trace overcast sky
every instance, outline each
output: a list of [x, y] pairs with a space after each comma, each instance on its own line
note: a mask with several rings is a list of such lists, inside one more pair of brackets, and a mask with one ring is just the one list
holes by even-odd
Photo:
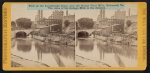
[[[36, 14], [37, 16], [37, 10], [28, 10], [27, 8], [27, 4], [12, 4], [11, 14], [11, 18], [13, 22], [14, 21], [19, 18], [23, 17], [26, 18], [30, 18], [33, 22], [35, 19]], [[69, 14], [75, 14], [75, 19], [77, 20], [83, 17], [93, 18], [94, 22], [95, 21], [97, 20], [97, 16], [99, 15], [100, 10], [68, 10]], [[126, 12], [127, 14], [130, 7], [131, 16], [132, 15], [138, 14], [137, 13], [137, 5], [135, 4], [129, 4], [124, 6], [126, 7], [125, 8], [120, 10], [126, 10]], [[47, 18], [51, 15], [53, 10], [43, 10], [43, 15], [46, 19]], [[106, 15], [104, 15], [108, 18], [109, 18], [113, 15], [116, 10], [110, 10], [106, 9]], [[64, 9], [64, 15], [65, 13], [66, 9], [65, 11]]]

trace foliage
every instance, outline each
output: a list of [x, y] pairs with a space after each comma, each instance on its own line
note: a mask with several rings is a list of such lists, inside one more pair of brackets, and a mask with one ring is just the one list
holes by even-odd
[[15, 21], [11, 21], [11, 25], [12, 27], [16, 27], [16, 25]]
[[70, 23], [69, 20], [66, 20], [64, 21], [65, 27], [68, 27]]
[[78, 20], [78, 21], [80, 28], [84, 28], [88, 29], [93, 28], [94, 23], [93, 19], [89, 18], [82, 18]]
[[25, 28], [26, 29], [31, 28], [32, 22], [30, 19], [26, 18], [20, 18], [16, 20], [16, 22], [19, 28]]
[[126, 25], [127, 23], [127, 27], [131, 26], [132, 22], [129, 20], [127, 20]]

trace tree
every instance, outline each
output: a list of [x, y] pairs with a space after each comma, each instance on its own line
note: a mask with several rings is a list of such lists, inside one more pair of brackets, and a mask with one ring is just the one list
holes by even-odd
[[93, 19], [89, 18], [82, 18], [78, 20], [79, 25], [81, 28], [85, 28], [88, 29], [93, 28], [94, 23]]
[[15, 21], [11, 21], [11, 26], [13, 29], [17, 26], [16, 25]]
[[69, 20], [66, 20], [64, 21], [65, 27], [68, 27], [70, 23]]
[[12, 27], [16, 27], [16, 25], [15, 21], [11, 21], [11, 25]]
[[127, 20], [126, 25], [127, 23], [127, 27], [130, 27], [132, 23], [130, 20]]
[[31, 28], [32, 22], [30, 19], [26, 18], [20, 18], [16, 20], [16, 22], [19, 28], [25, 28], [26, 29]]

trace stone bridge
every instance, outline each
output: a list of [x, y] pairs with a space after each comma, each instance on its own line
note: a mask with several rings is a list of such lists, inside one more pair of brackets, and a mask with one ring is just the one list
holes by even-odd
[[81, 30], [77, 30], [76, 33], [77, 36], [83, 35], [84, 36], [88, 36], [92, 34], [96, 29], [79, 29]]
[[31, 29], [23, 29], [19, 30], [13, 30], [12, 33], [12, 37], [13, 39], [16, 35], [17, 37], [17, 33], [22, 32], [26, 34], [26, 36], [30, 34], [33, 30]]
[[96, 30], [97, 29], [81, 29], [76, 31], [78, 32], [76, 33], [82, 32], [86, 32], [90, 34]]

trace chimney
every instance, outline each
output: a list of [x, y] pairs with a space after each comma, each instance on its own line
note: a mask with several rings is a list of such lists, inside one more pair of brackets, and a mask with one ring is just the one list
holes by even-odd
[[105, 6], [103, 9], [103, 18], [105, 18]]
[[39, 22], [40, 19], [40, 10], [38, 10], [37, 18]]
[[68, 9], [66, 12], [66, 16], [68, 16]]
[[128, 13], [130, 17], [130, 7], [129, 9], [129, 13]]
[[42, 10], [38, 10], [38, 15], [37, 16], [38, 20], [41, 20], [43, 17], [43, 11]]
[[43, 10], [41, 10], [41, 20], [43, 17]]

